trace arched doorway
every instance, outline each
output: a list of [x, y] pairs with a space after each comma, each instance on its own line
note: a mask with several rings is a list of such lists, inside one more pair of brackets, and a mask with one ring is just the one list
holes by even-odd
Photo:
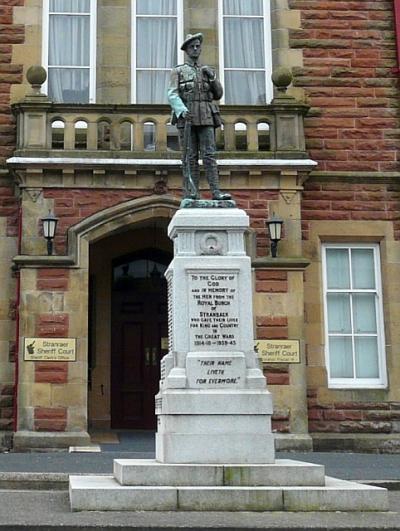
[[148, 248], [113, 260], [112, 266], [111, 367], [111, 427], [117, 429], [154, 429], [156, 424], [154, 397], [158, 390], [160, 375], [160, 360], [168, 351], [168, 337], [167, 288], [164, 273], [171, 259], [170, 253], [154, 248]]
[[89, 279], [88, 414], [89, 427], [92, 431], [115, 429], [155, 429], [154, 397], [158, 390], [161, 357], [165, 355], [167, 344], [167, 288], [164, 273], [173, 256], [172, 242], [167, 235], [168, 219], [154, 219], [140, 223], [92, 243], [89, 248], [90, 275]]

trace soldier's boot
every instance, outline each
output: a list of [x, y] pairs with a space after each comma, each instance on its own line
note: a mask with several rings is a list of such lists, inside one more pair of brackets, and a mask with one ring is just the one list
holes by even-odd
[[219, 184], [219, 180], [218, 175], [216, 170], [213, 174], [209, 176], [208, 180], [211, 192], [212, 192], [212, 199], [217, 200], [230, 200], [232, 196], [228, 193], [220, 191]]

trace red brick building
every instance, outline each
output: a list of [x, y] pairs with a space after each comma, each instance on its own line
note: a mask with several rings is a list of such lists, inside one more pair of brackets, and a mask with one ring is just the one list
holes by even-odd
[[[218, 134], [220, 181], [252, 219], [248, 247], [254, 269], [255, 340], [299, 340], [300, 363], [264, 363], [264, 368], [275, 403], [274, 427], [278, 448], [334, 448], [397, 451], [400, 431], [399, 296], [396, 280], [400, 271], [400, 222], [398, 72], [395, 12], [398, 1], [280, 0], [207, 0], [201, 8], [190, 0], [111, 2], [104, 0], [0, 1], [0, 277], [3, 288], [0, 300], [0, 428], [4, 445], [13, 433], [15, 448], [65, 446], [87, 442], [92, 429], [152, 429], [160, 358], [166, 353], [166, 294], [162, 275], [173, 253], [165, 230], [180, 201], [181, 174], [176, 133], [170, 123], [164, 88], [170, 67], [183, 60], [178, 45], [186, 34], [201, 31], [205, 36], [203, 62], [216, 66], [226, 91], [221, 105], [224, 128]], [[47, 338], [76, 340], [74, 361], [30, 361], [28, 345]], [[274, 259], [264, 221], [275, 214], [284, 220], [284, 235]], [[59, 218], [52, 257], [47, 255], [41, 220], [50, 210]], [[286, 92], [285, 74], [277, 67], [290, 67], [294, 80]], [[49, 77], [44, 83], [39, 70], [27, 72], [32, 65], [44, 65]], [[162, 53], [157, 48], [158, 39], [168, 43]], [[270, 70], [276, 70], [274, 95]]]

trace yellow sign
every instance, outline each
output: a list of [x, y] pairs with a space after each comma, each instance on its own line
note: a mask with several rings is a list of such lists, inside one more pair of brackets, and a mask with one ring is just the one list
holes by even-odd
[[25, 338], [24, 345], [24, 361], [76, 361], [76, 338]]
[[255, 347], [254, 347], [258, 357], [265, 363], [300, 363], [300, 345], [298, 340], [254, 340]]
[[162, 337], [161, 340], [161, 350], [168, 350], [169, 346], [169, 338], [167, 337]]

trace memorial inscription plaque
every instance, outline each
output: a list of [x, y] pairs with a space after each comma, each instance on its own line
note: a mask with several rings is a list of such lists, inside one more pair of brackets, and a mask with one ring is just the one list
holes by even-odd
[[195, 272], [189, 271], [189, 305], [189, 351], [204, 351], [217, 350], [221, 352], [234, 350], [238, 348], [239, 342], [239, 312], [238, 289], [238, 271], [200, 271]]
[[187, 270], [188, 280], [188, 307], [189, 351], [186, 364], [189, 387], [200, 388], [243, 387], [245, 372], [245, 359], [243, 353], [237, 352], [240, 342], [238, 287], [239, 272], [235, 270]]

